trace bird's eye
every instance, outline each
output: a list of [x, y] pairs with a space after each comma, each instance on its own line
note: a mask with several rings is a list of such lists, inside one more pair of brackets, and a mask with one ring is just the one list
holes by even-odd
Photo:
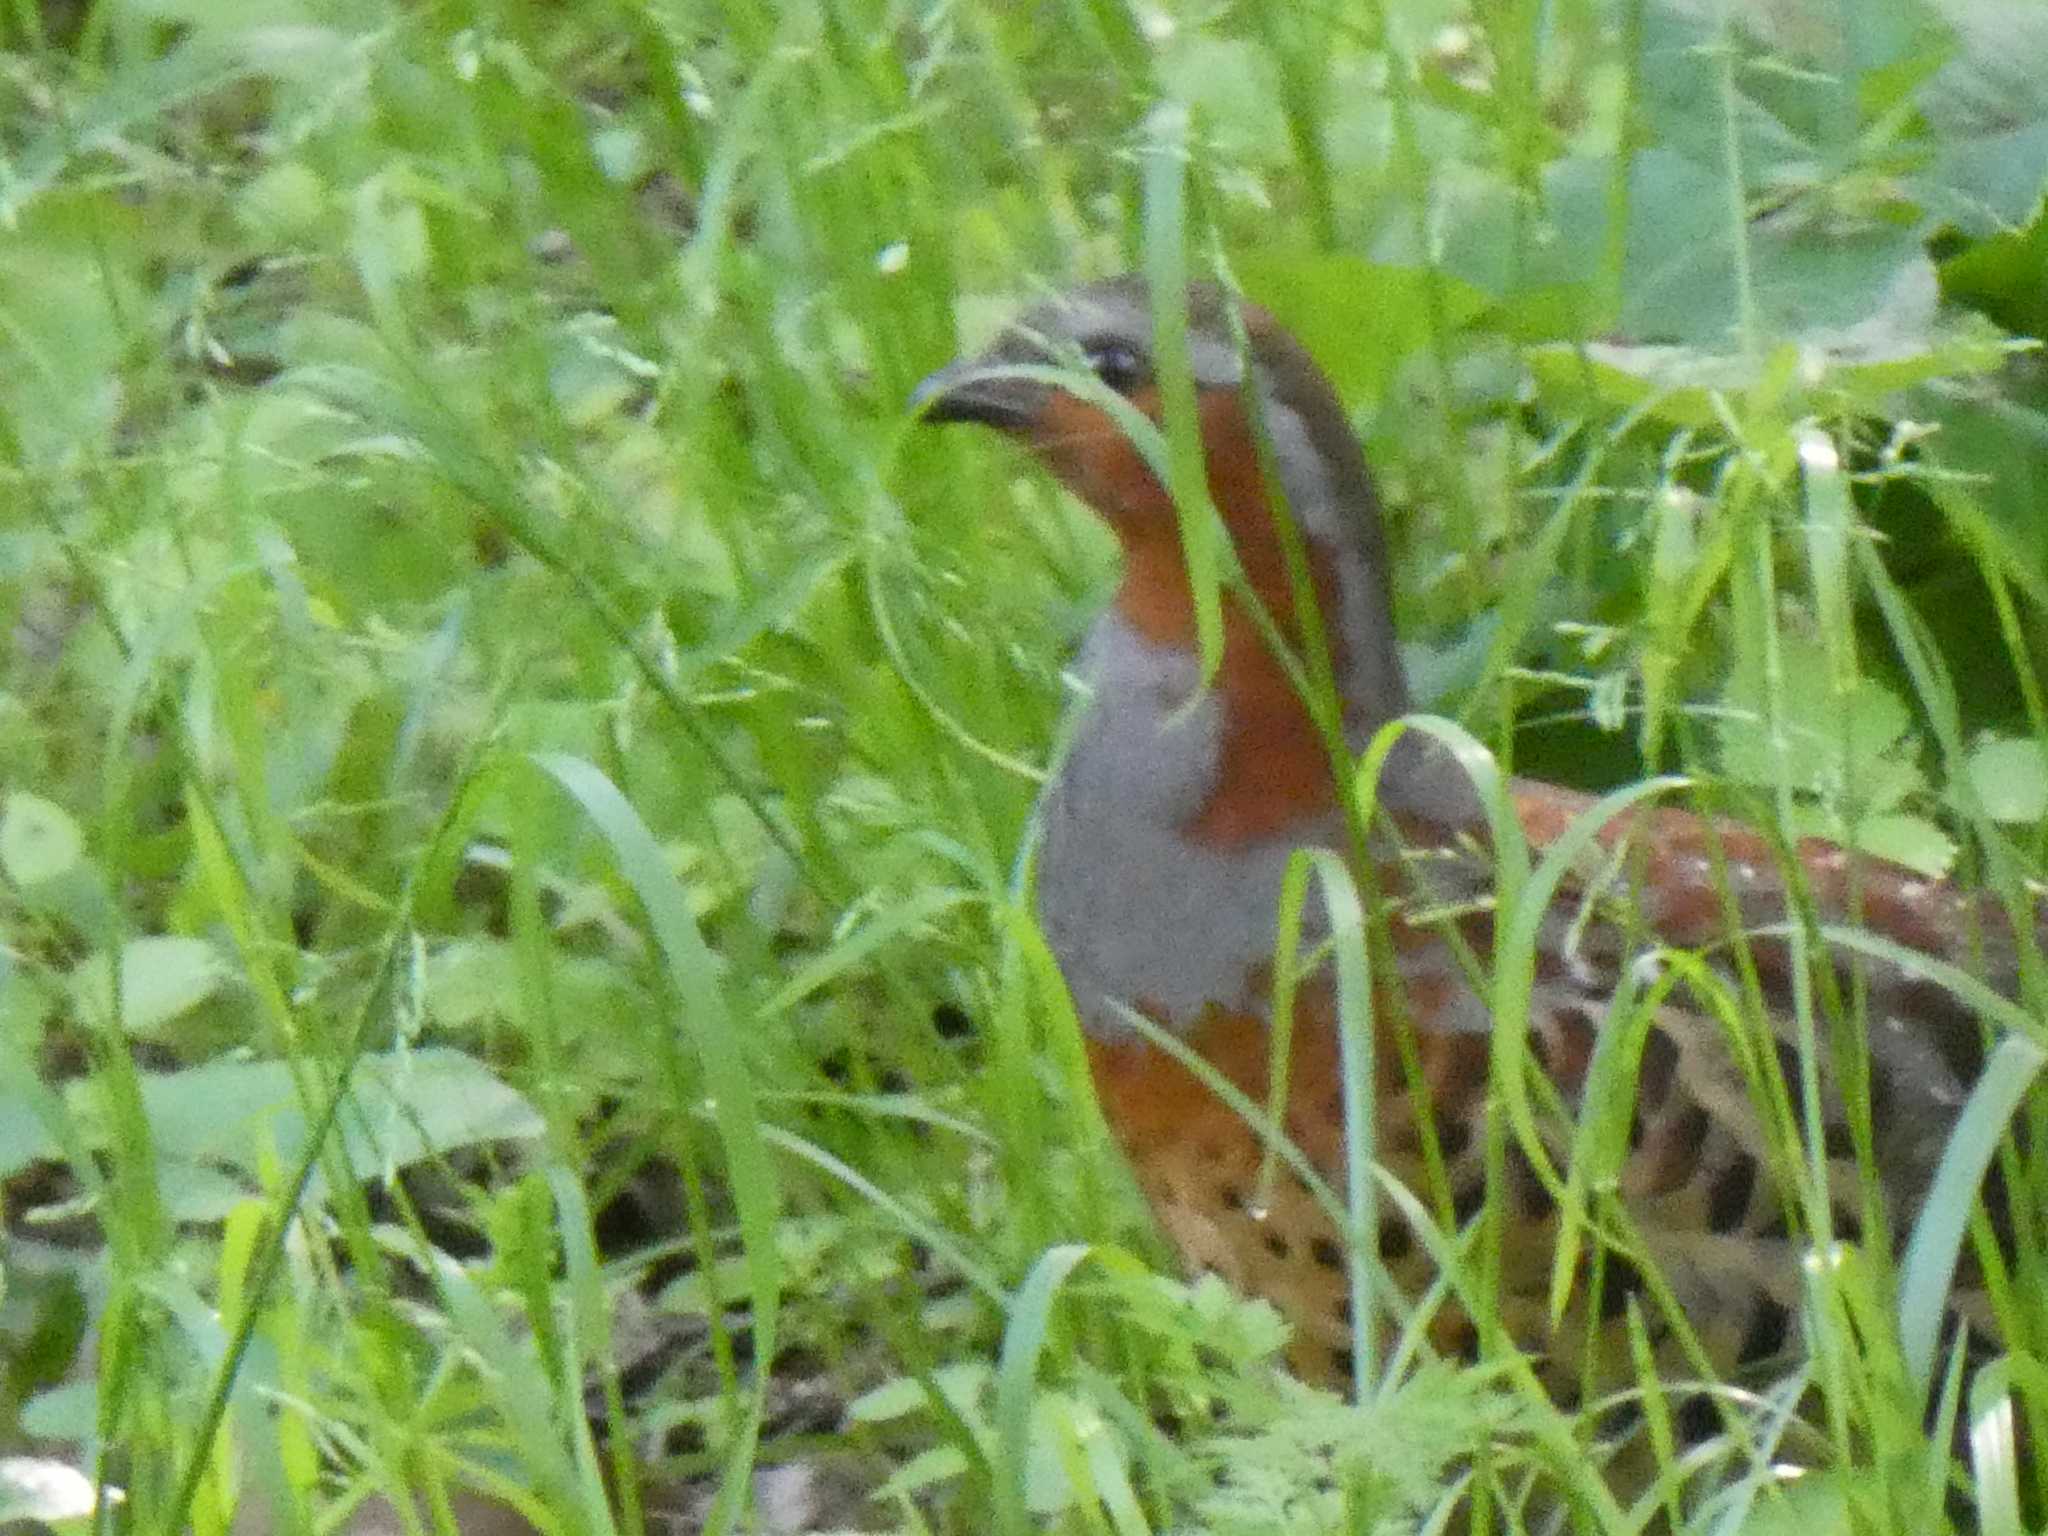
[[1139, 351], [1123, 341], [1103, 340], [1089, 345], [1085, 351], [1090, 368], [1105, 385], [1120, 393], [1126, 393], [1145, 382], [1147, 375], [1144, 360]]

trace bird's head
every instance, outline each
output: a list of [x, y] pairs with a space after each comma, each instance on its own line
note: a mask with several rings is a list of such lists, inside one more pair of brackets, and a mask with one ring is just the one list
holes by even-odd
[[[1277, 477], [1300, 533], [1351, 717], [1372, 727], [1409, 707], [1392, 625], [1383, 532], [1372, 482], [1335, 390], [1303, 346], [1267, 312], [1206, 282], [1188, 289], [1188, 352], [1208, 488], [1251, 591], [1291, 630], [1294, 591], [1259, 456], [1247, 389], [1255, 390]], [[1072, 492], [1102, 516], [1123, 544], [1126, 560], [1116, 605], [1123, 618], [1154, 643], [1193, 648], [1194, 611], [1172, 498], [1103, 391], [1155, 423], [1163, 420], [1150, 291], [1143, 279], [1129, 276], [1084, 285], [1030, 308], [981, 351], [940, 368], [921, 383], [912, 402], [927, 422], [985, 424], [1021, 443]], [[1226, 650], [1260, 645], [1250, 627], [1238, 622], [1226, 633]], [[1047, 370], [1084, 371], [1098, 387], [1064, 385]], [[1243, 344], [1228, 307], [1237, 303]]]

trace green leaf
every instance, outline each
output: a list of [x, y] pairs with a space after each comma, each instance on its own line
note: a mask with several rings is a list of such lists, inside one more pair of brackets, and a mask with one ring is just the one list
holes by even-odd
[[[356, 1175], [371, 1177], [464, 1146], [539, 1136], [544, 1123], [525, 1098], [472, 1057], [444, 1047], [366, 1056], [356, 1064], [339, 1128], [349, 1166]], [[150, 1127], [165, 1158], [227, 1165], [254, 1177], [262, 1167], [294, 1163], [302, 1151], [307, 1123], [290, 1068], [284, 1062], [229, 1059], [143, 1079], [142, 1099]], [[324, 1196], [324, 1184], [316, 1171], [312, 1197]]]
[[1230, 265], [1250, 296], [1267, 305], [1310, 351], [1348, 405], [1372, 407], [1380, 401], [1400, 366], [1429, 339], [1431, 288], [1448, 327], [1467, 325], [1485, 309], [1486, 297], [1468, 283], [1424, 267], [1379, 263], [1344, 254], [1304, 253], [1261, 248], [1232, 251]]
[[849, 1421], [860, 1423], [882, 1423], [905, 1417], [924, 1409], [927, 1402], [927, 1393], [922, 1383], [911, 1377], [895, 1377], [862, 1394], [848, 1404], [846, 1412]]
[[158, 1195], [165, 1213], [171, 1220], [182, 1223], [211, 1223], [225, 1220], [235, 1209], [249, 1205], [252, 1195], [249, 1185], [215, 1164], [168, 1158], [159, 1161]]
[[[1742, 782], [1769, 787], [1788, 772], [1795, 788], [1831, 803], [1852, 801], [1858, 810], [1887, 811], [1924, 783], [1909, 754], [1910, 715], [1903, 703], [1880, 684], [1866, 677], [1841, 692], [1832, 685], [1824, 652], [1816, 642], [1798, 635], [1783, 639], [1783, 675], [1775, 685], [1775, 699], [1767, 698], [1761, 679], [1735, 678], [1726, 687], [1714, 729], [1723, 771]], [[1782, 736], [1771, 735], [1773, 722]]]
[[[1901, 814], [1879, 814], [1859, 817], [1854, 824], [1853, 842], [1861, 850], [1908, 867], [1930, 877], [1942, 877], [1953, 867], [1958, 845], [1938, 825], [1920, 817]], [[1812, 817], [1812, 833], [1824, 837], [1836, 837], [1841, 829], [1833, 822], [1821, 816]]]
[[56, 1156], [58, 1148], [46, 1132], [29, 1093], [24, 1089], [0, 1088], [0, 1178], [11, 1177], [33, 1162]]
[[70, 986], [80, 1013], [103, 1023], [113, 1018], [118, 1003], [121, 1023], [128, 1034], [142, 1039], [157, 1036], [166, 1026], [212, 996], [231, 975], [229, 967], [212, 945], [200, 939], [176, 936], [149, 936], [131, 941], [122, 948], [118, 1000], [112, 984], [112, 970], [105, 953], [90, 956], [71, 973]]
[[2035, 740], [1987, 736], [1971, 750], [1966, 765], [1970, 782], [1986, 814], [1996, 821], [2011, 823], [2033, 823], [2048, 817], [2048, 750]]
[[[1720, 18], [1733, 19], [1748, 8], [1654, 4], [1644, 7], [1640, 85], [1651, 138], [1708, 171], [1719, 182], [1726, 176], [1731, 143], [1742, 173], [1744, 193], [1773, 184], [1786, 167], [1810, 166], [1821, 158], [1817, 147], [1746, 89], [1757, 49], [1732, 28], [1715, 25]], [[1727, 192], [1717, 191], [1714, 204], [1726, 214]]]
[[1276, 61], [1269, 52], [1244, 39], [1227, 38], [1193, 28], [1182, 30], [1159, 68], [1163, 94], [1185, 102], [1195, 112], [1207, 137], [1234, 158], [1273, 167], [1284, 165], [1290, 157], [1289, 139], [1281, 110]]
[[36, 1394], [22, 1409], [20, 1425], [27, 1434], [48, 1441], [83, 1442], [91, 1437], [98, 1422], [98, 1387], [94, 1379], [73, 1379]]
[[2048, 192], [2048, 121], [2036, 121], [2014, 128], [1951, 142], [1916, 188], [1932, 216], [1950, 223], [1965, 234], [1980, 237], [2001, 233], [2032, 222]]
[[1760, 1499], [1742, 1521], [1742, 1529], [1751, 1536], [1844, 1536], [1854, 1528], [1841, 1476], [1834, 1468], [1811, 1471], [1779, 1486], [1776, 1498]]
[[25, 887], [48, 882], [74, 869], [84, 858], [84, 838], [75, 820], [58, 804], [25, 790], [9, 794], [4, 812], [0, 814], [0, 869], [16, 886]]
[[2026, 223], [2034, 216], [2048, 187], [2048, 88], [2039, 61], [2048, 54], [2048, 11], [2033, 0], [1929, 0], [1953, 36], [1953, 55], [1915, 97], [1938, 147], [1931, 161], [1908, 181], [1934, 218], [1948, 220], [1966, 234], [1981, 236]]

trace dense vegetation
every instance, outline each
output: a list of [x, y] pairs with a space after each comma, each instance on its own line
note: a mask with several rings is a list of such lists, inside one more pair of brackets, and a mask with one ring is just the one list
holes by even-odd
[[[1849, 841], [2020, 902], [2048, 865], [2048, 383], [2029, 337], [2048, 333], [2048, 18], [2008, 0], [1294, 4], [445, 0], [14, 0], [0, 25], [0, 1191], [0, 1515], [28, 1513], [156, 1531], [495, 1530], [513, 1513], [540, 1529], [1405, 1531], [1463, 1499], [1498, 1526], [1541, 1518], [1532, 1471], [1590, 1528], [2018, 1529], [2048, 1478], [2015, 1444], [2048, 1445], [2048, 1233], [2026, 1220], [1994, 1295], [2002, 1339], [1952, 1340], [1934, 1292], [1869, 1246], [1812, 1267], [1806, 1366], [1738, 1392], [1748, 1430], [1685, 1449], [1645, 1381], [1650, 1477], [1609, 1483], [1589, 1463], [1604, 1405], [1558, 1410], [1495, 1359], [1467, 1372], [1390, 1353], [1350, 1405], [1280, 1377], [1272, 1313], [1174, 1270], [1104, 1143], [1047, 962], [1016, 894], [1018, 849], [1063, 705], [1062, 661], [1115, 575], [1103, 531], [996, 445], [914, 431], [905, 403], [917, 379], [1046, 285], [1132, 267], [1222, 269], [1296, 328], [1343, 387], [1392, 509], [1402, 621], [1430, 708], [1458, 717], [1507, 765], [1596, 789], [1687, 770], [1760, 819]], [[2048, 987], [1989, 1028], [2001, 1082], [1956, 1133], [2027, 1211], [2047, 1210], [2048, 1102], [1994, 1154], [2048, 1039]], [[1921, 1253], [1937, 1271], [1988, 1228], [1956, 1210]]]

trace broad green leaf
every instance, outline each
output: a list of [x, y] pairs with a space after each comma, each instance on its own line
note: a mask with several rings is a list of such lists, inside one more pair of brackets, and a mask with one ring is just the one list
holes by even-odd
[[10, 1177], [37, 1160], [54, 1158], [58, 1151], [56, 1144], [46, 1131], [27, 1090], [0, 1086], [0, 1178]]
[[8, 796], [4, 811], [0, 811], [0, 870], [18, 887], [34, 886], [61, 876], [76, 867], [84, 857], [84, 837], [77, 824], [61, 806], [32, 792], [18, 790]]
[[2031, 823], [2048, 817], [2048, 753], [2038, 741], [1995, 736], [1982, 739], [1971, 751], [1967, 763], [1970, 782], [1986, 814], [2003, 823]]
[[907, 1416], [922, 1409], [928, 1401], [926, 1390], [921, 1382], [909, 1377], [896, 1377], [860, 1395], [846, 1406], [849, 1421], [864, 1423], [887, 1422]]
[[[1668, 0], [1643, 7], [1640, 73], [1643, 107], [1651, 140], [1707, 171], [1725, 189], [1716, 193], [1715, 205], [1725, 211], [1729, 201], [1725, 186], [1732, 146], [1741, 176], [1741, 196], [1777, 182], [1786, 168], [1811, 166], [1821, 157], [1817, 147], [1746, 88], [1762, 50], [1732, 22], [1752, 8], [1697, 4], [1690, 0]], [[1715, 24], [1725, 17], [1731, 22], [1726, 28]]]
[[[1868, 853], [1908, 867], [1932, 878], [1946, 875], [1953, 866], [1958, 851], [1956, 842], [1936, 824], [1920, 817], [1903, 814], [1862, 815], [1853, 824], [1853, 844]], [[1841, 826], [1824, 816], [1794, 818], [1817, 836], [1838, 840], [1842, 834]]]
[[1821, 1469], [1780, 1485], [1775, 1498], [1759, 1499], [1741, 1522], [1747, 1536], [1845, 1536], [1855, 1528], [1841, 1475], [1833, 1469]]
[[1915, 190], [1933, 218], [1949, 223], [1963, 233], [1981, 237], [2012, 230], [2031, 222], [2037, 215], [2048, 192], [2048, 117], [1948, 143], [1941, 149], [1932, 168], [1916, 180]]
[[[59, 1113], [57, 1091], [41, 1082], [35, 1061], [11, 1051], [0, 1053], [0, 1178], [10, 1178], [39, 1158], [57, 1156], [57, 1141], [49, 1133], [48, 1117]], [[0, 1033], [16, 1027], [16, 1038], [27, 1038], [41, 1012], [41, 1003], [11, 966], [5, 952], [0, 952]]]
[[1197, 29], [1186, 29], [1162, 61], [1160, 75], [1167, 94], [1187, 103], [1198, 115], [1206, 133], [1234, 158], [1270, 167], [1284, 166], [1291, 157], [1285, 121], [1281, 111], [1276, 65], [1270, 52], [1244, 39], [1223, 37]]
[[[433, 1155], [487, 1142], [528, 1139], [541, 1133], [543, 1122], [525, 1098], [471, 1056], [442, 1047], [365, 1057], [356, 1063], [340, 1125], [349, 1167], [360, 1176], [375, 1177]], [[262, 1167], [296, 1162], [302, 1150], [307, 1125], [289, 1067], [277, 1060], [224, 1059], [181, 1071], [144, 1078], [143, 1104], [160, 1152], [168, 1158], [223, 1164], [254, 1176]]]
[[73, 971], [70, 980], [75, 1003], [82, 1013], [101, 1022], [112, 1019], [118, 1001], [121, 1025], [133, 1036], [148, 1039], [213, 995], [232, 976], [228, 964], [212, 944], [196, 938], [162, 935], [133, 939], [122, 948], [118, 1000], [114, 991], [112, 970], [105, 953], [91, 956]]
[[[1715, 729], [1723, 770], [1743, 782], [1770, 786], [1788, 769], [1799, 789], [1826, 797], [1854, 796], [1869, 809], [1888, 809], [1923, 782], [1906, 751], [1911, 718], [1903, 702], [1877, 682], [1862, 677], [1844, 693], [1833, 688], [1819, 644], [1803, 637], [1787, 636], [1782, 644], [1785, 662], [1775, 699], [1767, 698], [1761, 681], [1737, 677], [1725, 689]], [[1774, 722], [1782, 737], [1770, 735]]]
[[165, 1158], [159, 1161], [158, 1193], [165, 1215], [180, 1223], [212, 1223], [224, 1220], [234, 1211], [249, 1204], [252, 1194], [249, 1184], [214, 1163]]
[[1402, 363], [1427, 341], [1432, 284], [1446, 326], [1465, 326], [1485, 308], [1485, 297], [1467, 282], [1422, 266], [1389, 265], [1344, 254], [1306, 253], [1262, 248], [1233, 251], [1230, 265], [1250, 296], [1267, 305], [1312, 353], [1349, 405], [1377, 405]]
[[28, 1434], [47, 1441], [82, 1442], [92, 1436], [97, 1418], [98, 1391], [96, 1380], [78, 1379], [65, 1382], [35, 1395], [24, 1407], [21, 1414], [21, 1427]]

